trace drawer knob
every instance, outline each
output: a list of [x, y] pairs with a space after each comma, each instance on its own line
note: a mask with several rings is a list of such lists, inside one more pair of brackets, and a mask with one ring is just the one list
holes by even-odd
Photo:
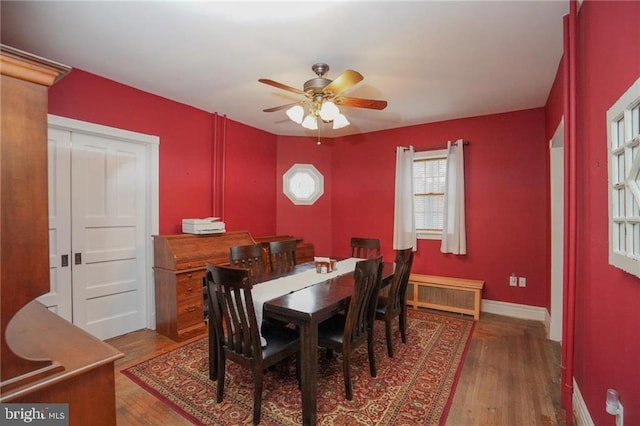
[[192, 278], [192, 274], [190, 272], [187, 276], [188, 278]]
[[196, 307], [192, 306], [186, 309], [187, 312], [191, 312], [195, 311]]
[[192, 287], [189, 287], [188, 290], [188, 292], [192, 292]]

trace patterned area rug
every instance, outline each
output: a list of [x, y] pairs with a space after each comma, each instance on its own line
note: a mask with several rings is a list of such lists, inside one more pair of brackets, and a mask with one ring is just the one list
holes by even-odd
[[[376, 379], [370, 376], [365, 345], [352, 355], [352, 374], [354, 398], [351, 402], [345, 399], [341, 358], [339, 354], [328, 360], [323, 352], [319, 354], [318, 393], [318, 425], [431, 425], [444, 424], [474, 323], [470, 318], [409, 309], [408, 319], [407, 344], [402, 344], [396, 322], [393, 359], [387, 357], [383, 322], [377, 320], [375, 325]], [[233, 425], [252, 424], [253, 383], [251, 373], [228, 360], [226, 369], [224, 401], [218, 404], [215, 400], [216, 383], [208, 379], [208, 340], [204, 338], [127, 369], [123, 373], [195, 424]], [[302, 423], [301, 399], [295, 376], [295, 365], [293, 360], [274, 371], [267, 371], [264, 383], [261, 425], [298, 425]]]

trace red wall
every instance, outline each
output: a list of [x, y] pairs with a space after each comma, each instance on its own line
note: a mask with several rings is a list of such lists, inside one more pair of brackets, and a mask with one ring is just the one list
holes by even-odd
[[564, 114], [564, 96], [563, 98], [564, 90], [563, 74], [564, 72], [564, 58], [562, 58], [558, 67], [557, 73], [550, 91], [545, 107], [545, 120], [546, 124], [545, 128], [545, 139], [550, 142]]
[[625, 425], [640, 425], [640, 337], [638, 311], [640, 304], [640, 279], [608, 264], [608, 226], [606, 112], [640, 75], [640, 2], [612, 2], [584, 1], [578, 13], [577, 98], [578, 183], [578, 237], [575, 349], [575, 379], [596, 425], [614, 425], [614, 417], [605, 412], [605, 397], [607, 388], [617, 388], [624, 407]]
[[277, 182], [276, 163], [277, 136], [230, 120], [226, 120], [226, 139], [224, 143], [224, 192], [223, 217], [228, 230], [246, 229], [255, 237], [276, 234], [276, 200]]
[[[49, 92], [49, 112], [52, 114], [142, 133], [160, 136], [159, 159], [159, 202], [160, 206], [159, 229], [160, 234], [180, 233], [182, 218], [204, 217], [213, 216], [213, 167], [214, 115], [198, 109], [147, 93], [95, 75], [74, 69], [71, 73], [51, 88]], [[226, 119], [225, 157], [226, 173], [225, 210], [228, 230], [248, 229], [254, 236], [275, 234], [275, 158], [276, 136]], [[243, 193], [252, 195], [251, 203], [238, 196]], [[223, 137], [220, 132], [215, 137]]]
[[[462, 137], [472, 142], [466, 149], [468, 256], [441, 255], [437, 241], [420, 240], [414, 266], [416, 272], [485, 279], [485, 298], [545, 307], [548, 291], [546, 244], [547, 210], [545, 161], [547, 148], [544, 130], [544, 110], [538, 109], [422, 125], [325, 141], [317, 146], [315, 138], [279, 137], [224, 118], [81, 71], [75, 70], [50, 90], [50, 113], [62, 116], [160, 136], [160, 234], [181, 232], [181, 219], [187, 217], [206, 217], [214, 214], [213, 203], [217, 196], [224, 200], [222, 214], [228, 230], [247, 229], [254, 235], [289, 234], [301, 236], [314, 244], [319, 255], [346, 256], [350, 236], [380, 236], [385, 257], [392, 258], [392, 237], [395, 146], [411, 144], [419, 148], [444, 146], [447, 140]], [[282, 194], [282, 175], [295, 163], [313, 163], [325, 177], [325, 194], [312, 206], [296, 206]], [[527, 288], [509, 288], [507, 279], [512, 272], [528, 278]], [[213, 188], [215, 162], [224, 168], [224, 188]], [[214, 158], [214, 144], [223, 144], [224, 159]]]
[[[276, 199], [277, 207], [277, 233], [304, 237], [306, 242], [313, 243], [316, 255], [321, 256], [332, 256], [332, 239], [334, 234], [332, 226], [332, 203], [333, 197], [332, 160], [332, 149], [333, 141], [327, 140], [318, 145], [316, 138], [278, 136], [277, 183]], [[311, 164], [324, 176], [324, 194], [312, 205], [295, 205], [283, 193], [283, 176], [295, 163], [306, 164]]]
[[[285, 226], [303, 233], [305, 229], [320, 228], [320, 236], [304, 233], [307, 240], [316, 244], [317, 252], [341, 256], [348, 255], [350, 237], [380, 237], [384, 258], [393, 259], [392, 246], [395, 146], [411, 144], [419, 148], [444, 147], [449, 139], [463, 138], [470, 141], [465, 154], [468, 255], [464, 256], [444, 255], [439, 252], [439, 241], [420, 240], [413, 267], [414, 272], [485, 280], [484, 298], [545, 307], [548, 291], [548, 271], [547, 241], [548, 215], [546, 159], [547, 148], [544, 109], [537, 109], [415, 126], [335, 139], [330, 142], [333, 146], [331, 157], [327, 160], [312, 140], [279, 139], [279, 174], [295, 162], [313, 162], [324, 174], [325, 162], [331, 160], [329, 174], [325, 174], [325, 187], [331, 194], [330, 215], [323, 204], [311, 208], [290, 206], [279, 198], [278, 211], [278, 230]], [[510, 273], [527, 278], [527, 288], [508, 287]]]

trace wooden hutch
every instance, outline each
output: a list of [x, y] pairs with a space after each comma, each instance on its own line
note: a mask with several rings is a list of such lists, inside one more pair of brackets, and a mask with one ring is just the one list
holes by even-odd
[[34, 299], [49, 292], [50, 287], [49, 264], [47, 142], [48, 88], [69, 71], [67, 67], [7, 46], [2, 44], [0, 58], [1, 83], [0, 194], [0, 254], [1, 258], [0, 315], [0, 403], [67, 403], [69, 408], [69, 424], [115, 425], [115, 398], [114, 361], [122, 356], [120, 352], [53, 313]]

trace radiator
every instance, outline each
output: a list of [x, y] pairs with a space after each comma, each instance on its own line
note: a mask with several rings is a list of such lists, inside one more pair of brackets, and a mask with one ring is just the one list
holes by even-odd
[[466, 279], [418, 274], [411, 274], [409, 280], [407, 291], [407, 305], [416, 308], [427, 308], [464, 314], [473, 315], [475, 320], [479, 320], [480, 310], [480, 305], [484, 283], [482, 280]]

